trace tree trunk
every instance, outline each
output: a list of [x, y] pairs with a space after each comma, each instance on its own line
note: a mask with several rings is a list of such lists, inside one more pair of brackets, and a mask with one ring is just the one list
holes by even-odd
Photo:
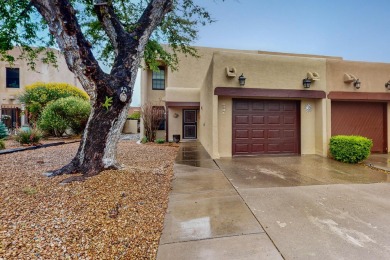
[[79, 173], [83, 174], [82, 177], [72, 178], [64, 181], [82, 180], [95, 175], [104, 170], [111, 169], [118, 169], [119, 165], [116, 160], [116, 155], [117, 145], [120, 138], [121, 132], [127, 117], [128, 107], [131, 101], [124, 103], [114, 99], [113, 104], [107, 108], [102, 106], [101, 102], [95, 102], [92, 107], [90, 116], [87, 124], [77, 153], [71, 162], [60, 169], [47, 173], [49, 177], [65, 174]]
[[120, 137], [120, 133], [126, 120], [128, 108], [130, 104], [135, 80], [141, 59], [147, 42], [153, 31], [162, 20], [165, 14], [172, 10], [173, 0], [153, 0], [149, 1], [134, 30], [129, 32], [124, 28], [110, 1], [94, 0], [94, 10], [103, 29], [108, 37], [115, 52], [115, 57], [110, 74], [105, 73], [100, 67], [91, 50], [92, 46], [85, 37], [78, 22], [75, 10], [72, 5], [72, 1], [66, 0], [31, 0], [32, 4], [47, 22], [51, 33], [56, 40], [65, 57], [68, 67], [77, 77], [84, 88], [91, 98], [92, 110], [77, 153], [74, 159], [67, 165], [46, 175], [49, 176], [74, 173], [82, 173], [81, 179], [95, 175], [106, 169], [117, 169], [118, 165], [116, 161], [116, 148]]

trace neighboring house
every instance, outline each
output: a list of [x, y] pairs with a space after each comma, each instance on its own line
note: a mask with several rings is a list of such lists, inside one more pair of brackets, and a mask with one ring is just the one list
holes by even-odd
[[[69, 71], [64, 58], [59, 51], [55, 51], [57, 55], [57, 68], [51, 65], [46, 64], [41, 61], [37, 61], [36, 66], [36, 71], [32, 71], [26, 61], [17, 60], [12, 66], [6, 62], [0, 60], [0, 103], [1, 111], [0, 115], [7, 115], [11, 118], [5, 121], [8, 128], [16, 128], [21, 126], [23, 114], [21, 109], [24, 109], [18, 100], [18, 96], [23, 90], [25, 86], [38, 81], [45, 82], [65, 82], [81, 88], [80, 84], [72, 72]], [[19, 48], [15, 48], [9, 53], [15, 56], [19, 56], [20, 52]]]
[[[165, 135], [167, 140], [171, 141], [174, 135], [181, 135], [181, 140], [199, 140], [213, 158], [241, 155], [274, 154], [315, 154], [327, 156], [330, 136], [338, 134], [351, 134], [362, 135], [372, 139], [374, 144], [372, 152], [387, 153], [389, 145], [389, 132], [390, 70], [390, 64], [365, 62], [346, 61], [339, 57], [334, 57], [264, 52], [217, 49], [198, 47], [200, 59], [180, 56], [179, 71], [172, 72], [162, 64], [158, 72], [146, 70], [142, 71], [141, 88], [141, 103], [150, 102], [165, 109], [166, 119], [165, 129], [158, 134]], [[245, 85], [240, 85], [239, 80], [242, 74], [246, 78]]]

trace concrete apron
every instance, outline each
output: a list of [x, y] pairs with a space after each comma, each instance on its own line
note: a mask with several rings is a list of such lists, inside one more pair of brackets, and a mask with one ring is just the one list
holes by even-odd
[[388, 175], [368, 167], [344, 164], [317, 156], [272, 157], [233, 158], [216, 160], [218, 167], [199, 143], [186, 143], [181, 146], [174, 168], [175, 176], [157, 259], [332, 259], [387, 259], [390, 255], [390, 188]]
[[161, 237], [157, 256], [158, 260], [170, 259], [283, 259], [259, 223], [240, 196], [202, 146], [198, 143], [182, 143], [174, 167], [175, 178], [173, 182], [173, 187], [169, 199], [168, 211], [165, 220], [163, 233]]

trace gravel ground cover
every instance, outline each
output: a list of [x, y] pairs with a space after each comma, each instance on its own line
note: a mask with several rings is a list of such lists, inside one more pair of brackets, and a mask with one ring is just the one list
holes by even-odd
[[173, 174], [173, 163], [178, 147], [168, 145], [139, 145], [132, 141], [121, 141], [118, 148], [118, 161], [126, 166], [121, 170], [106, 171], [83, 182], [75, 182], [65, 185], [59, 185], [61, 181], [70, 176], [62, 176], [51, 178], [44, 177], [42, 173], [59, 167], [69, 162], [77, 151], [78, 143], [8, 154], [0, 155], [0, 259], [155, 259], [167, 206], [168, 195]]

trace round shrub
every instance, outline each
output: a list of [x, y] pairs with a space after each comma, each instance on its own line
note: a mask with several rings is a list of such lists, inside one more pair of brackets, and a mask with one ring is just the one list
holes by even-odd
[[77, 97], [69, 97], [65, 98], [61, 98], [48, 104], [43, 111], [38, 121], [38, 127], [49, 135], [53, 135], [59, 137], [63, 135], [68, 128], [72, 130], [76, 134], [80, 134], [84, 129], [86, 125], [90, 112], [91, 108], [89, 102]]
[[335, 160], [347, 163], [357, 163], [367, 159], [370, 154], [371, 149], [373, 145], [372, 140], [365, 137], [359, 136], [351, 136], [339, 135], [337, 136], [332, 136], [330, 140], [330, 154]]
[[49, 102], [54, 101], [58, 99], [72, 96], [80, 98], [87, 101], [89, 98], [86, 92], [72, 85], [66, 83], [48, 82], [50, 83], [37, 82], [33, 84], [26, 86], [24, 92], [19, 96], [19, 100], [25, 103], [30, 116], [30, 120], [34, 122], [38, 119], [44, 108]]
[[34, 145], [38, 144], [42, 137], [42, 132], [39, 130], [35, 128], [31, 129], [25, 130], [19, 130], [17, 133], [16, 139], [15, 140], [21, 144]]

